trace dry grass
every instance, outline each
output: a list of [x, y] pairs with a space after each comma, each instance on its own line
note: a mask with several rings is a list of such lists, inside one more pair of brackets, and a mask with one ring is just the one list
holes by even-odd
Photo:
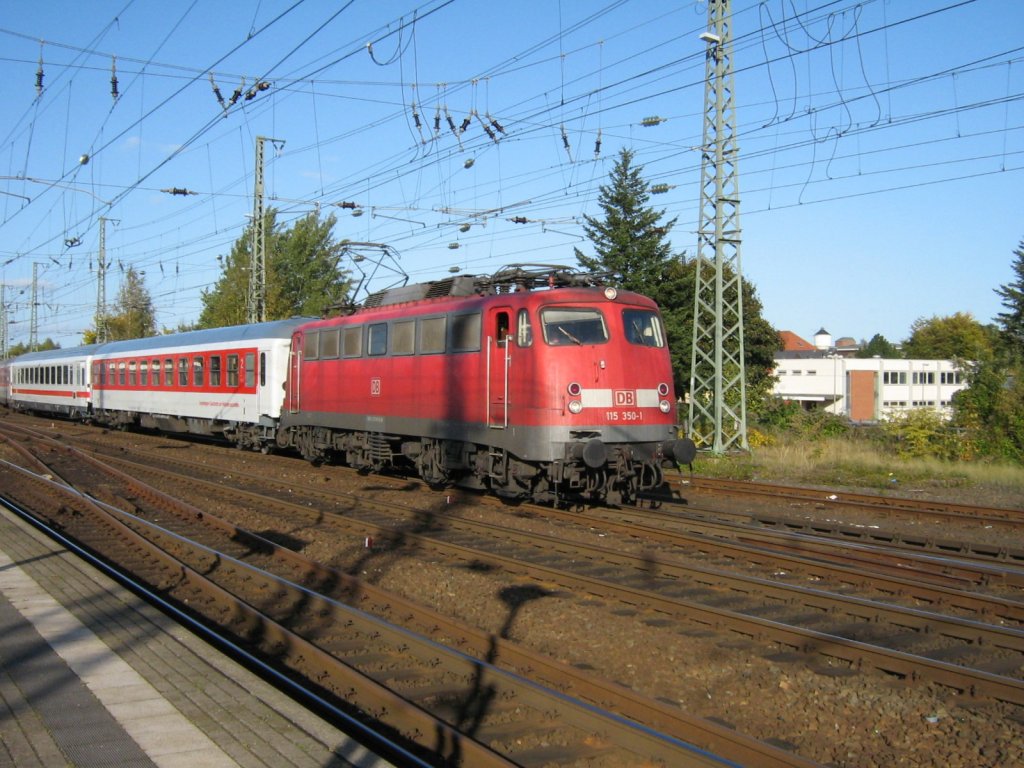
[[891, 493], [895, 495], [925, 495], [959, 501], [966, 495], [980, 504], [1024, 508], [1024, 466], [982, 462], [948, 462], [935, 459], [905, 459], [884, 451], [870, 441], [846, 437], [812, 441], [797, 441], [760, 447], [747, 454], [717, 457], [700, 454], [694, 465], [694, 473], [709, 476], [835, 488], [863, 489], [879, 493]]

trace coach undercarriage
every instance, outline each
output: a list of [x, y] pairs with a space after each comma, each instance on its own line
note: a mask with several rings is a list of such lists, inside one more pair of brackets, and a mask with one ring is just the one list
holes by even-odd
[[633, 502], [638, 492], [660, 487], [664, 480], [660, 458], [653, 458], [637, 459], [631, 446], [597, 446], [594, 440], [584, 443], [567, 445], [564, 458], [551, 461], [526, 461], [501, 448], [460, 441], [426, 438], [412, 438], [375, 432], [347, 431], [308, 425], [278, 430], [277, 448], [295, 448], [305, 459], [315, 464], [338, 462], [360, 470], [375, 472], [393, 468], [415, 471], [426, 483], [436, 486], [452, 486], [491, 491], [506, 498], [531, 500], [540, 503], [577, 503], [581, 501], [598, 501], [616, 504]]

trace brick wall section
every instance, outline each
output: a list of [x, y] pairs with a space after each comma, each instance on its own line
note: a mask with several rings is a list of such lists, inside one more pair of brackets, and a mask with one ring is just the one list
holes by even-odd
[[877, 373], [873, 371], [849, 371], [849, 416], [852, 421], [872, 421], [877, 418], [876, 399], [877, 388], [876, 383]]

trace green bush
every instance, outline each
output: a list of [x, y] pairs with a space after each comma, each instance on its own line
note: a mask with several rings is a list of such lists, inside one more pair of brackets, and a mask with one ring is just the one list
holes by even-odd
[[880, 425], [881, 432], [886, 443], [902, 458], [920, 458], [931, 457], [947, 460], [962, 459], [967, 452], [960, 431], [955, 428], [938, 413], [929, 409], [916, 409], [894, 415]]

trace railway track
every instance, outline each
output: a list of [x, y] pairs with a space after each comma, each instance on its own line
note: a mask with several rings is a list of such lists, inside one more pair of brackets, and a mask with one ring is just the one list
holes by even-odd
[[[387, 605], [393, 613], [424, 612], [351, 578], [318, 566], [285, 549], [177, 502], [92, 460], [86, 462], [63, 447], [48, 445], [43, 452], [46, 467], [77, 486], [87, 484], [135, 511], [133, 515], [93, 501], [40, 476], [4, 463], [0, 476], [19, 481], [6, 485], [5, 494], [19, 496], [19, 503], [39, 510], [58, 526], [153, 585], [213, 621], [217, 617], [237, 635], [362, 713], [382, 722], [445, 764], [486, 765], [559, 765], [586, 758], [594, 765], [632, 765], [647, 761], [669, 765], [723, 765], [725, 761], [660, 732], [638, 726], [610, 712], [640, 712], [649, 720], [672, 720], [672, 728], [700, 732], [701, 738], [740, 758], [762, 765], [811, 765], [798, 757], [707, 723], [695, 722], [619, 687], [587, 680], [585, 676], [513, 649], [499, 638], [487, 637], [489, 661], [465, 655], [332, 598], [302, 584], [333, 584], [342, 598]], [[546, 666], [550, 676], [575, 678], [566, 687], [581, 689], [607, 706], [585, 705], [495, 666], [489, 660], [518, 654], [520, 664]], [[267, 560], [291, 576], [274, 575]], [[378, 684], [366, 693], [366, 680]], [[161, 518], [160, 526], [143, 517]], [[210, 584], [198, 585], [201, 573]], [[126, 545], [130, 554], [116, 554]]]
[[[535, 613], [531, 605], [582, 603], [653, 629], [651, 635], [714, 637], [721, 649], [749, 649], [773, 666], [790, 664], [840, 678], [874, 669], [885, 673], [868, 677], [901, 681], [911, 689], [948, 690], [953, 700], [996, 718], [1019, 718], [1019, 704], [988, 705], [986, 701], [1017, 701], [1020, 648], [995, 649], [1020, 630], [1022, 602], [1014, 564], [909, 551], [752, 524], [746, 512], [730, 514], [692, 502], [684, 513], [665, 505], [658, 509], [561, 511], [524, 505], [511, 507], [475, 495], [407, 493], [417, 483], [380, 476], [359, 480], [355, 495], [338, 491], [351, 475], [341, 467], [311, 471], [301, 463], [278, 457], [257, 457], [167, 440], [117, 434], [99, 438], [95, 429], [81, 429], [100, 452], [117, 454], [126, 470], [168, 490], [188, 479], [189, 493], [219, 509], [235, 500], [252, 526], [288, 547], [330, 553], [323, 543], [336, 540], [337, 566], [374, 580], [389, 572], [410, 573], [401, 563], [419, 562], [492, 577], [492, 583], [507, 585], [494, 593], [509, 612], [503, 629], [473, 634], [450, 620], [441, 631], [434, 615], [419, 616], [388, 594], [359, 601], [360, 607], [484, 659], [492, 648], [500, 649], [492, 660], [583, 700], [601, 702], [601, 678], [592, 674], [574, 687], [537, 663], [545, 657], [511, 641], [518, 613]], [[814, 646], [834, 641], [838, 615], [852, 632], [876, 633], [881, 638], [861, 637], [856, 652], [887, 644], [910, 658], [924, 654], [938, 665], [913, 668], [833, 656]], [[700, 611], [712, 608], [746, 615], [746, 631], [732, 629], [711, 612], [703, 623], [681, 611], [671, 592], [685, 589], [684, 582], [726, 576], [713, 583], [699, 583], [688, 597]], [[761, 619], [771, 630], [802, 622], [816, 625], [824, 636], [799, 645], [763, 631], [749, 618]], [[620, 711], [671, 735], [678, 726], [667, 724], [681, 710], [671, 700], [663, 704], [664, 713], [643, 712], [645, 696], [637, 695], [639, 711]], [[848, 598], [845, 609], [813, 607], [814, 596], [802, 595], [799, 605], [783, 587], [807, 588]], [[858, 599], [910, 610], [879, 620], [858, 615]], [[945, 677], [961, 666], [983, 673], [974, 679]], [[933, 614], [953, 622], [937, 632], [928, 622]], [[405, 501], [371, 506], [375, 496], [399, 496]], [[502, 529], [521, 526], [527, 533], [517, 542]], [[669, 601], [670, 613], [647, 601], [651, 595]], [[955, 633], [995, 627], [987, 637]], [[734, 733], [726, 719], [705, 721]], [[272, 478], [279, 471], [292, 478], [286, 485]], [[589, 554], [576, 547], [577, 540], [589, 541]], [[663, 563], [686, 570], [661, 573]], [[748, 581], [737, 580], [736, 570], [747, 571]], [[763, 762], [732, 757], [745, 765]], [[593, 580], [574, 582], [565, 575]], [[485, 518], [501, 525], [480, 525]], [[250, 475], [237, 467], [251, 465]], [[493, 503], [501, 510], [484, 512]], [[908, 620], [925, 622], [910, 628]]]
[[958, 522], [968, 519], [981, 525], [1024, 524], [1024, 509], [1016, 509], [894, 496], [873, 495], [853, 492], [808, 488], [769, 483], [691, 476], [672, 482], [673, 493], [684, 493], [691, 489], [714, 495], [751, 499], [782, 500], [791, 505], [822, 505], [837, 508], [869, 510], [873, 512], [883, 511], [893, 515], [912, 518], [926, 515], [932, 518]]
[[[574, 593], [591, 595], [641, 610], [653, 621], [671, 620], [712, 628], [728, 636], [756, 638], [811, 655], [824, 667], [876, 670], [905, 679], [936, 682], [955, 690], [1019, 705], [1024, 704], [1024, 634], [1019, 627], [1024, 608], [1015, 602], [948, 588], [940, 597], [973, 616], [962, 618], [842, 594], [838, 587], [831, 591], [681, 563], [669, 553], [680, 546], [723, 550], [714, 538], [668, 533], [658, 528], [614, 521], [616, 531], [634, 538], [659, 542], [661, 549], [632, 553], [465, 520], [449, 504], [443, 522], [430, 511], [419, 510], [419, 521], [396, 532], [394, 506], [363, 499], [356, 519], [351, 511], [325, 519], [338, 535], [351, 538], [367, 534], [383, 548], [428, 551], [473, 566], [495, 568]], [[940, 594], [931, 584], [916, 588], [913, 579], [904, 578], [900, 584], [845, 565], [828, 573], [830, 582], [843, 584], [858, 576], [861, 583], [883, 593], [897, 588], [915, 600], [934, 600]], [[281, 515], [293, 520], [324, 517], [323, 506], [275, 500]], [[235, 486], [226, 492], [220, 483], [206, 483], [204, 494], [249, 497], [251, 504], [266, 504], [268, 496]], [[133, 474], [161, 474], [173, 482], [165, 471], [119, 460]], [[1010, 627], [988, 621], [994, 616], [1018, 626]], [[235, 478], [249, 485], [261, 482], [257, 477]], [[338, 496], [321, 490], [316, 496], [322, 500]], [[828, 569], [818, 564], [814, 573], [819, 579]], [[185, 469], [195, 483], [198, 466]], [[748, 551], [761, 554], [757, 547], [746, 544]]]

